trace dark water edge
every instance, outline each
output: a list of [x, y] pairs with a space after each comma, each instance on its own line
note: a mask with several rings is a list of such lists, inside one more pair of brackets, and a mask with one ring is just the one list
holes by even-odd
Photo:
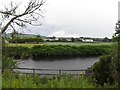
[[86, 58], [90, 58], [88, 57], [92, 58], [99, 57], [99, 55], [97, 56], [92, 56], [94, 55], [90, 56], [51, 56], [47, 57], [43, 56], [45, 57], [42, 56], [34, 58], [32, 57], [25, 60], [30, 60], [31, 59], [37, 61], [45, 61], [43, 60], [48, 61], [54, 61], [57, 60], [55, 61], [62, 60], [68, 60], [73, 59], [74, 60], [76, 58], [82, 58], [80, 59], [84, 58], [82, 59]]

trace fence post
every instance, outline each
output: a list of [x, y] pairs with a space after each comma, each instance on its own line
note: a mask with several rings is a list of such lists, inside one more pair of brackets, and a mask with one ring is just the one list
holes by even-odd
[[62, 74], [61, 70], [59, 70], [59, 76], [61, 79], [61, 74]]
[[35, 76], [35, 69], [33, 67], [33, 76]]
[[88, 76], [92, 76], [93, 72], [92, 72], [91, 68], [89, 68], [85, 70], [85, 75]]

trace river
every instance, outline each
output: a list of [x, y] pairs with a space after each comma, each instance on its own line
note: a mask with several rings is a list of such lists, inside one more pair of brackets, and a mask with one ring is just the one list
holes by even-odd
[[30, 59], [26, 60], [20, 60], [18, 63], [18, 67], [23, 68], [38, 68], [36, 69], [40, 68], [41, 70], [41, 68], [50, 69], [70, 69], [71, 70], [76, 69], [81, 70], [82, 69], [86, 69], [90, 67], [96, 62], [99, 60], [99, 57], [78, 57], [74, 58], [68, 58], [62, 59], [64, 58], [60, 59], [53, 59], [49, 58], [51, 59], [46, 59], [34, 60]]

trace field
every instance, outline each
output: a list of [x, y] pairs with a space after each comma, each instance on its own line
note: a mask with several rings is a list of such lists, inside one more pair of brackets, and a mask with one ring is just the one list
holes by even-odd
[[17, 44], [10, 43], [6, 45], [9, 46], [18, 46], [29, 47], [30, 48], [36, 45], [67, 45], [74, 46], [87, 45], [110, 45], [112, 43], [88, 43], [74, 42], [43, 42], [45, 43], [37, 44], [23, 44], [15, 43]]

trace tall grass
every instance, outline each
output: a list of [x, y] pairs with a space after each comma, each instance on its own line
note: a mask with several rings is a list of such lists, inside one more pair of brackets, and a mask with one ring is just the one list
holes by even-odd
[[72, 77], [65, 75], [63, 76], [65, 77], [59, 78], [57, 77], [53, 78], [47, 78], [49, 77], [44, 78], [34, 77], [32, 75], [28, 76], [23, 75], [13, 74], [8, 71], [6, 71], [3, 75], [3, 79], [2, 77], [3, 81], [2, 86], [4, 88], [93, 88], [96, 86], [92, 85], [91, 80], [91, 78], [82, 76], [78, 77]]
[[[92, 82], [93, 79], [91, 77], [87, 77], [82, 75], [76, 76], [72, 76], [64, 75], [60, 78], [56, 77], [58, 76], [52, 78], [48, 77], [41, 78], [37, 76], [32, 77], [34, 76], [30, 75], [31, 76], [25, 76], [24, 74], [22, 75], [10, 73], [9, 71], [5, 71], [3, 74], [3, 76], [2, 81], [3, 79], [2, 87], [5, 88], [101, 88], [101, 86], [96, 87]], [[106, 83], [104, 88], [112, 88], [115, 86], [110, 86], [107, 84]]]

